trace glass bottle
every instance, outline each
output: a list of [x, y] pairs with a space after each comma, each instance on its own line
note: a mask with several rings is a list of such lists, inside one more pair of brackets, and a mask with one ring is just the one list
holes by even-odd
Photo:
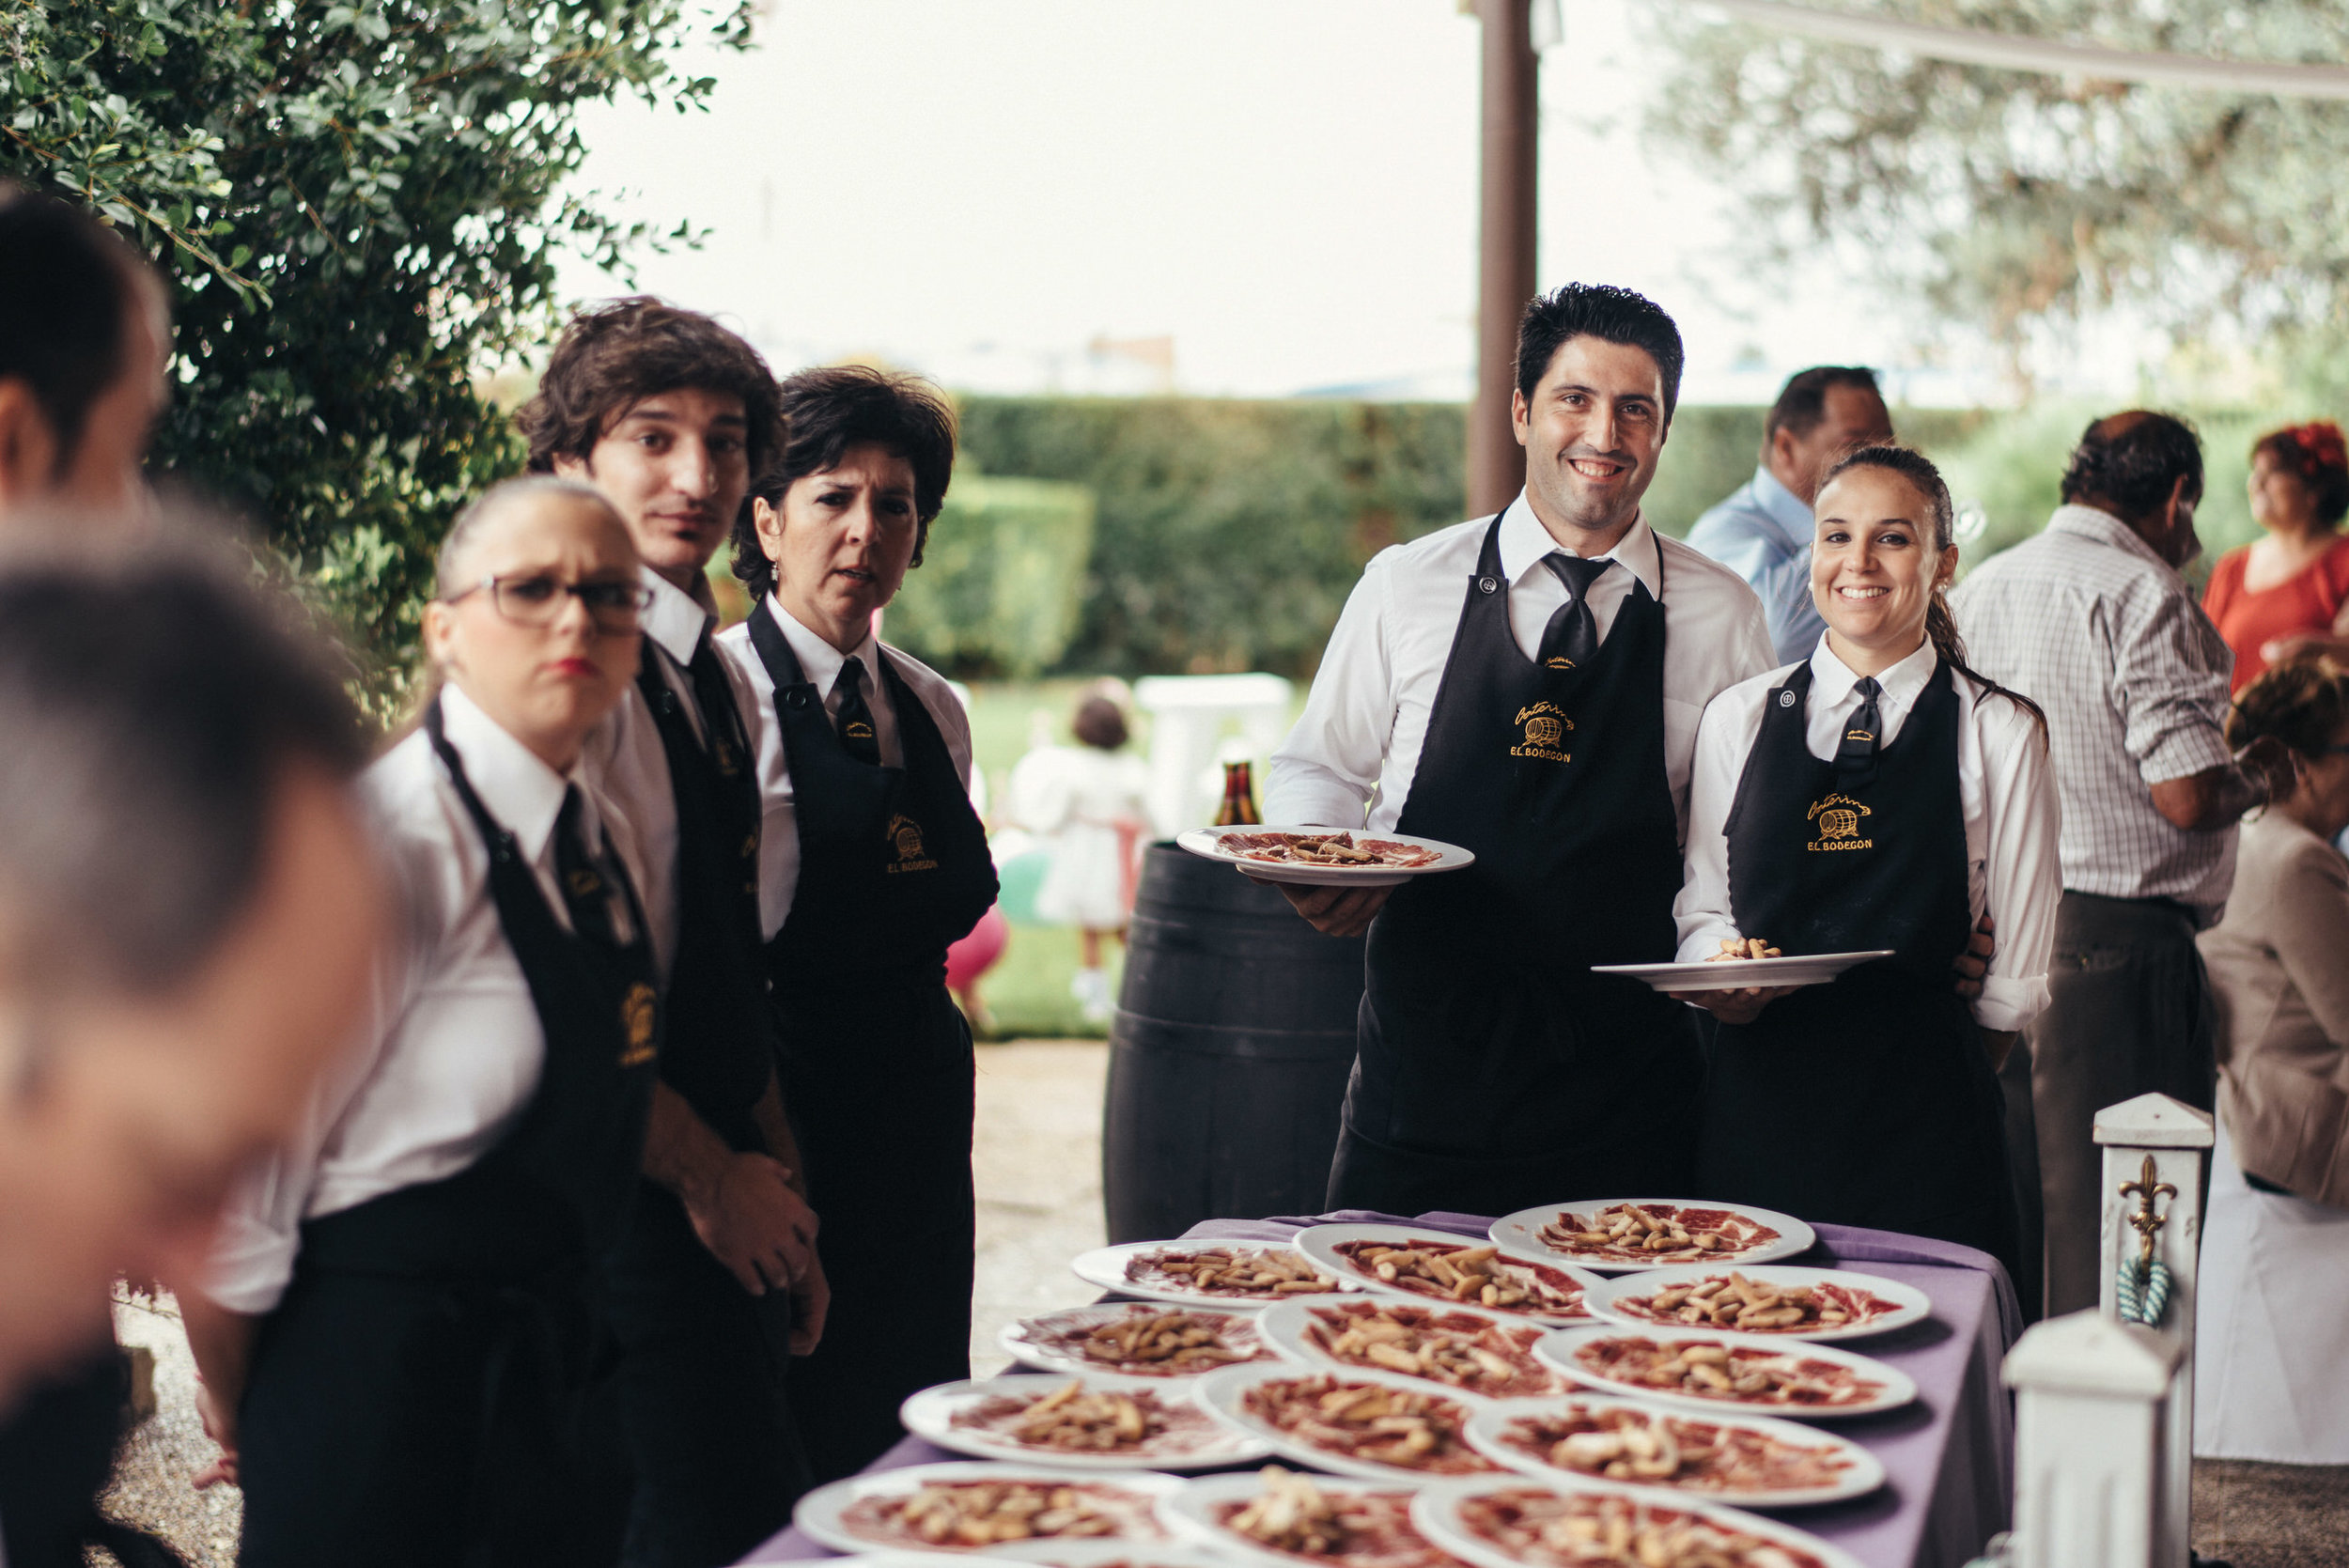
[[1258, 824], [1262, 820], [1255, 802], [1252, 779], [1252, 764], [1246, 761], [1225, 763], [1223, 795], [1214, 827]]

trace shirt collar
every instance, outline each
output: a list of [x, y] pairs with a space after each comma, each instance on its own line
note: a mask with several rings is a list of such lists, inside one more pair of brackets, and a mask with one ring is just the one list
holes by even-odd
[[[690, 663], [703, 638], [715, 624], [716, 615], [692, 594], [678, 587], [647, 566], [640, 567], [643, 583], [652, 591], [653, 598], [643, 617], [643, 630], [679, 665]], [[696, 586], [708, 595], [706, 581], [696, 577]]]
[[1750, 488], [1759, 511], [1780, 530], [1784, 543], [1791, 548], [1798, 548], [1810, 542], [1815, 532], [1813, 508], [1797, 496], [1765, 466], [1757, 467]]
[[2177, 571], [2122, 520], [2098, 508], [2068, 504], [2060, 505], [2051, 516], [2046, 531], [2065, 533], [2085, 537], [2137, 556], [2175, 577]]
[[[1913, 704], [1934, 674], [1939, 660], [1936, 649], [1929, 636], [1918, 650], [1875, 675], [1884, 698], [1899, 706]], [[1860, 677], [1832, 651], [1828, 636], [1823, 632], [1812, 659], [1814, 696], [1825, 706], [1832, 707], [1849, 695]]]
[[[800, 663], [804, 675], [817, 687], [820, 697], [828, 698], [848, 658], [820, 635], [801, 624], [770, 592], [768, 602], [770, 613]], [[852, 653], [863, 662], [868, 692], [879, 678], [877, 641], [868, 628], [864, 640]]]
[[[1508, 505], [1501, 524], [1500, 551], [1502, 574], [1514, 583], [1550, 552], [1577, 553], [1561, 546], [1535, 516], [1523, 489]], [[1616, 546], [1597, 558], [1617, 561], [1655, 597], [1661, 598], [1657, 567], [1658, 547], [1643, 517], [1637, 518]]]
[[467, 779], [490, 816], [513, 834], [525, 861], [536, 862], [543, 853], [555, 826], [568, 790], [578, 781], [579, 767], [567, 775], [555, 771], [489, 716], [454, 684], [443, 687], [441, 693], [444, 737], [463, 764]]

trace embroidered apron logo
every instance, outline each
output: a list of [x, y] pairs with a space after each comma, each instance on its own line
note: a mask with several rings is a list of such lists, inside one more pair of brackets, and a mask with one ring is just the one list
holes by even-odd
[[1576, 668], [1573, 661], [1562, 655], [1555, 655], [1547, 660], [1547, 667], [1557, 670], [1569, 671]]
[[1806, 818], [1817, 824], [1820, 837], [1805, 846], [1807, 851], [1842, 851], [1873, 848], [1873, 838], [1859, 838], [1861, 819], [1873, 815], [1871, 807], [1842, 794], [1831, 794], [1811, 807]]
[[1542, 702], [1519, 711], [1513, 722], [1523, 727], [1523, 742], [1510, 749], [1510, 755], [1563, 763], [1571, 762], [1571, 754], [1560, 749], [1566, 732], [1574, 728], [1573, 721], [1553, 704]]
[[844, 728], [843, 736], [848, 738], [866, 739], [873, 738], [875, 733], [870, 725], [862, 722], [852, 722]]
[[890, 875], [936, 869], [939, 862], [926, 856], [921, 827], [909, 816], [899, 815], [892, 817], [885, 833], [896, 859], [886, 870]]
[[618, 1064], [624, 1068], [638, 1066], [653, 1060], [656, 1053], [653, 1044], [656, 1017], [655, 993], [649, 985], [640, 981], [631, 986], [620, 1003], [620, 1015], [626, 1045]]

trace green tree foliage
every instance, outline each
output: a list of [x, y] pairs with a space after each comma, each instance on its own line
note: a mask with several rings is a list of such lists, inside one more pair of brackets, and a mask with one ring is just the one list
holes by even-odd
[[957, 675], [1031, 678], [1060, 661], [1080, 622], [1084, 581], [1091, 561], [1096, 501], [1082, 486], [1034, 479], [993, 477], [967, 470], [955, 475], [942, 510], [929, 533], [923, 567], [911, 572], [887, 612], [890, 640]]
[[[1741, 189], [1781, 238], [1856, 241], [1893, 288], [2011, 341], [2031, 322], [2124, 303], [2156, 323], [2192, 334], [2220, 318], [2300, 345], [2349, 339], [2349, 104], [2141, 86], [1971, 67], [1703, 22], [1684, 14], [1668, 23], [1685, 61], [1650, 121], [1653, 131]], [[1884, 0], [1864, 9], [1915, 21], [2116, 47], [2272, 61], [2338, 62], [2349, 12], [2336, 0]]]
[[435, 543], [461, 502], [521, 461], [507, 421], [477, 387], [488, 369], [549, 336], [558, 245], [615, 267], [645, 235], [563, 189], [585, 154], [572, 120], [576, 105], [631, 92], [687, 110], [706, 98], [712, 81], [677, 75], [666, 61], [677, 43], [705, 29], [736, 47], [748, 42], [748, 0], [382, 0], [356, 5], [281, 0], [0, 0], [0, 172], [76, 194], [148, 249], [172, 281], [177, 331], [175, 402], [156, 442], [153, 461], [259, 513], [288, 564], [354, 631], [378, 701], [394, 700], [411, 654]]

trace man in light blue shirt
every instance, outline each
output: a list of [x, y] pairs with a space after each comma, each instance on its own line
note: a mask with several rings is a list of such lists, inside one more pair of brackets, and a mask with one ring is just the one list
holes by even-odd
[[1783, 663], [1809, 658], [1825, 628], [1811, 597], [1810, 567], [1813, 529], [1812, 505], [1820, 475], [1838, 455], [1854, 447], [1893, 441], [1893, 428], [1873, 371], [1862, 366], [1817, 366], [1799, 372], [1787, 382], [1768, 413], [1759, 464], [1752, 479], [1699, 518], [1686, 539], [1688, 544], [1740, 574], [1763, 599], [1775, 655]]

